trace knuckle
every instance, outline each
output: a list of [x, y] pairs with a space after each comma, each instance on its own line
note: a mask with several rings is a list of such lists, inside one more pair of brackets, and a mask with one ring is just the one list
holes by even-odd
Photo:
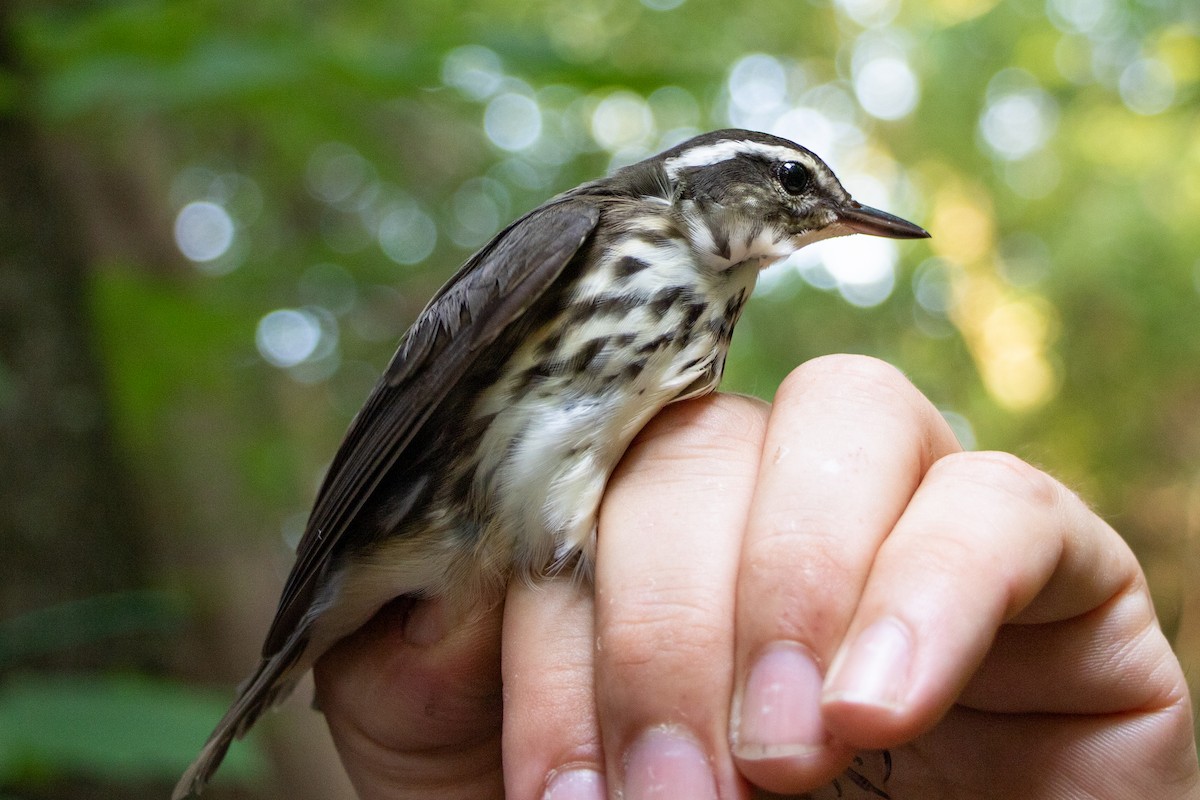
[[842, 580], [850, 571], [849, 556], [844, 550], [842, 538], [834, 529], [818, 520], [806, 519], [794, 515], [782, 523], [772, 526], [747, 545], [746, 563], [757, 574], [786, 575], [788, 582], [811, 582], [817, 585], [830, 585], [831, 581]]
[[657, 415], [635, 438], [622, 462], [622, 471], [640, 476], [659, 474], [664, 465], [682, 465], [691, 470], [705, 470], [706, 458], [718, 466], [742, 459], [757, 463], [769, 408], [759, 400], [735, 395], [720, 395], [669, 406]]
[[907, 573], [913, 576], [919, 576], [923, 590], [936, 594], [956, 585], [964, 571], [965, 565], [970, 565], [988, 575], [994, 586], [1006, 586], [1011, 582], [1006, 562], [993, 550], [970, 538], [964, 538], [955, 531], [935, 530], [922, 531], [922, 545], [905, 553]]
[[750, 397], [728, 394], [717, 394], [682, 403], [668, 405], [638, 434], [642, 443], [657, 442], [671, 443], [677, 440], [687, 443], [730, 437], [747, 438], [764, 429], [769, 407], [764, 402]]
[[698, 429], [711, 434], [744, 434], [764, 430], [770, 407], [762, 400], [747, 396], [728, 394], [710, 396], [706, 402], [696, 404], [695, 424]]
[[867, 356], [838, 354], [819, 357], [811, 360], [794, 369], [782, 382], [776, 396], [778, 402], [786, 402], [816, 391], [841, 395], [869, 398], [904, 396], [907, 401], [915, 390], [907, 378], [898, 368], [882, 360]]
[[816, 647], [830, 640], [840, 621], [846, 616], [853, 592], [830, 592], [829, 587], [849, 587], [860, 583], [862, 578], [855, 566], [855, 559], [844, 537], [835, 526], [807, 522], [774, 526], [747, 544], [740, 583], [754, 592], [754, 600], [746, 604], [761, 618], [769, 618], [776, 636], [805, 642]]
[[1045, 509], [1057, 506], [1063, 497], [1064, 489], [1057, 481], [1041, 470], [1011, 454], [997, 451], [975, 451], [955, 453], [945, 456], [934, 463], [929, 474], [936, 479], [967, 483], [1000, 494], [1023, 504]]
[[879, 426], [911, 436], [925, 458], [934, 452], [952, 449], [947, 441], [952, 435], [938, 411], [898, 368], [884, 361], [866, 356], [838, 355], [822, 357], [803, 364], [786, 377], [776, 395], [776, 405], [785, 407], [819, 409], [826, 414], [849, 423]]
[[602, 623], [597, 638], [597, 659], [619, 681], [629, 678], [633, 673], [677, 673], [682, 669], [694, 669], [696, 665], [712, 661], [714, 649], [726, 643], [730, 623], [721, 612], [690, 593], [679, 591], [650, 590], [636, 593], [626, 593], [619, 608], [614, 609]]

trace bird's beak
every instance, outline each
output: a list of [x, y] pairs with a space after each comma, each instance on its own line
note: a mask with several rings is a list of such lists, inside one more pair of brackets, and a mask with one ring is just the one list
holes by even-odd
[[851, 231], [869, 235], [898, 239], [930, 238], [930, 234], [919, 226], [886, 212], [860, 204], [854, 200], [850, 200], [837, 211], [838, 223]]

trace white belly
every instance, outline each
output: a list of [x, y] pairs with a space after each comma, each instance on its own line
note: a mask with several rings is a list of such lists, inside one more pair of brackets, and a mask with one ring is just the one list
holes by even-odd
[[[512, 375], [569, 358], [581, 352], [595, 353], [584, 371], [546, 376], [522, 393], [512, 391], [519, 378], [493, 388], [476, 407], [479, 413], [495, 415], [479, 445], [481, 461], [475, 477], [475, 496], [490, 498], [490, 532], [510, 538], [517, 572], [536, 573], [557, 569], [582, 554], [586, 563], [593, 555], [597, 509], [608, 478], [636, 433], [668, 402], [709, 392], [720, 380], [733, 319], [752, 289], [757, 275], [757, 263], [727, 271], [710, 285], [690, 287], [688, 295], [661, 314], [650, 304], [628, 310], [623, 315], [584, 320], [561, 337], [550, 356], [542, 342], [561, 326], [550, 326], [514, 354]], [[627, 369], [636, 360], [637, 371]]]

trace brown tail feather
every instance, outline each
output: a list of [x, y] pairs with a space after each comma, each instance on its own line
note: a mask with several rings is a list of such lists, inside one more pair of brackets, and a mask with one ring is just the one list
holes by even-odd
[[261, 661], [253, 674], [240, 686], [237, 698], [218, 724], [195, 760], [181, 777], [173, 792], [171, 800], [182, 800], [199, 796], [212, 775], [219, 766], [233, 740], [242, 737], [264, 712], [287, 697], [300, 675], [300, 670], [294, 669], [305, 648], [306, 640], [295, 638], [280, 651]]

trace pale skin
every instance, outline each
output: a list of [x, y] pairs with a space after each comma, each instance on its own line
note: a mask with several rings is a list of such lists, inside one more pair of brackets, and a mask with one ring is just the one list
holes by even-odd
[[[872, 359], [839, 355], [803, 364], [781, 385], [773, 405], [724, 394], [670, 406], [639, 435], [609, 484], [601, 509], [595, 586], [564, 580], [511, 584], [504, 605], [465, 622], [449, 620], [438, 603], [395, 604], [326, 655], [315, 668], [319, 701], [354, 785], [363, 800], [406, 799], [751, 798], [759, 788], [787, 796], [815, 790], [839, 776], [859, 751], [888, 748], [893, 770], [882, 787], [896, 800], [938, 798], [1200, 798], [1200, 775], [1184, 674], [1156, 620], [1143, 573], [1124, 541], [1065, 486], [1027, 463], [1001, 453], [963, 453], [933, 405], [896, 370]], [[882, 757], [869, 754], [860, 771], [881, 780]], [[846, 798], [859, 790], [842, 780]]]

